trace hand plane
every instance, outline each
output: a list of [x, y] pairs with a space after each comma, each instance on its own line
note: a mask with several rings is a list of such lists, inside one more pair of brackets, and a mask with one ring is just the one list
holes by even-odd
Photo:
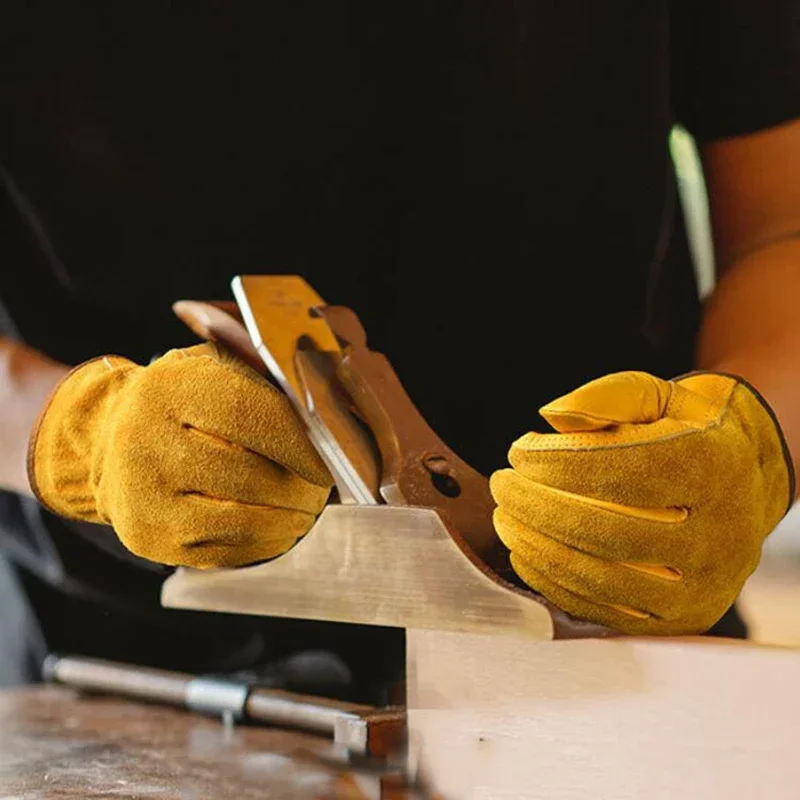
[[535, 639], [598, 636], [609, 632], [599, 626], [573, 619], [519, 582], [492, 524], [493, 503], [486, 478], [470, 467], [433, 432], [409, 398], [386, 356], [369, 349], [365, 331], [353, 310], [329, 305], [299, 276], [237, 276], [231, 284], [236, 303], [179, 303], [175, 312], [202, 337], [219, 341], [279, 386], [288, 396], [335, 481], [337, 500], [327, 506], [310, 532], [284, 555], [265, 563], [232, 570], [178, 570], [163, 586], [162, 603], [171, 607], [458, 632], [519, 635]]
[[235, 304], [182, 303], [175, 311], [202, 337], [222, 342], [286, 393], [336, 481], [336, 495], [307, 535], [285, 554], [268, 562], [235, 570], [177, 570], [162, 587], [163, 605], [192, 609], [403, 627], [406, 631], [404, 772], [449, 800], [467, 797], [556, 797], [641, 796], [703, 798], [722, 780], [730, 797], [752, 797], [753, 779], [783, 797], [794, 788], [791, 751], [798, 734], [797, 703], [790, 703], [800, 664], [797, 650], [761, 647], [709, 637], [658, 639], [607, 636], [612, 632], [568, 616], [517, 580], [492, 526], [493, 504], [486, 481], [435, 435], [413, 404], [386, 357], [371, 350], [357, 315], [345, 308], [328, 306], [301, 278], [288, 276], [242, 276], [233, 281]]

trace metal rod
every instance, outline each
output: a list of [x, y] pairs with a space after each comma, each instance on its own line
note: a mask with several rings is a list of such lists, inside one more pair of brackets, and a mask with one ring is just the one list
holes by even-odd
[[118, 694], [137, 699], [149, 700], [177, 706], [185, 706], [187, 688], [193, 676], [188, 674], [127, 665], [98, 659], [50, 654], [43, 663], [43, 674], [46, 681], [60, 683], [88, 691]]
[[278, 727], [287, 727], [331, 737], [352, 752], [385, 754], [401, 741], [405, 722], [405, 709], [386, 709], [282, 691], [251, 687], [247, 684], [222, 678], [198, 676], [78, 656], [51, 654], [44, 660], [43, 673], [46, 680], [86, 691], [112, 694], [187, 708], [202, 713], [239, 720], [247, 719]]

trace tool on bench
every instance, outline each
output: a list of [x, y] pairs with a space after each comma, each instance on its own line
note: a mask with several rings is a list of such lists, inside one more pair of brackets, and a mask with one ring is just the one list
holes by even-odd
[[232, 570], [179, 570], [163, 585], [162, 602], [167, 606], [240, 613], [479, 633], [513, 633], [540, 639], [605, 635], [608, 630], [570, 617], [520, 583], [509, 566], [508, 554], [492, 527], [493, 503], [486, 478], [471, 468], [437, 437], [413, 404], [386, 357], [370, 350], [359, 318], [348, 308], [329, 306], [298, 276], [239, 276], [232, 283], [236, 304], [180, 303], [175, 312], [200, 336], [223, 343], [249, 364], [277, 382], [289, 397], [334, 478], [340, 501], [325, 508], [311, 531], [290, 551], [268, 563]]
[[66, 685], [87, 692], [108, 693], [145, 701], [171, 705], [237, 722], [246, 720], [275, 727], [295, 729], [329, 738], [348, 755], [382, 759], [398, 754], [402, 750], [405, 727], [405, 709], [392, 707], [382, 708], [255, 686], [223, 676], [198, 676], [78, 656], [60, 656], [52, 654], [46, 658], [43, 668], [45, 680]]

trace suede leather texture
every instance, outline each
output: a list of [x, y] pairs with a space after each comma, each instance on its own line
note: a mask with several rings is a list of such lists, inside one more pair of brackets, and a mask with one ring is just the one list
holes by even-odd
[[309, 530], [329, 498], [333, 481], [284, 395], [221, 346], [209, 343], [181, 350], [173, 350], [144, 368], [116, 355], [96, 359], [73, 370], [56, 389], [40, 419], [29, 449], [29, 474], [34, 491], [45, 506], [64, 517], [111, 525], [124, 545], [135, 554], [166, 565], [206, 568], [240, 566], [274, 557], [286, 551]]
[[793, 495], [792, 469], [778, 424], [764, 402], [749, 386], [733, 377], [710, 373], [666, 381], [642, 372], [623, 372], [600, 378], [545, 406], [540, 412], [557, 431], [551, 434], [528, 433], [513, 443], [509, 453], [511, 468], [495, 472], [490, 482], [497, 505], [494, 520], [497, 533], [510, 550], [512, 567], [526, 583], [568, 612], [630, 634], [689, 634], [705, 631], [721, 618], [758, 564], [763, 541], [785, 514]]

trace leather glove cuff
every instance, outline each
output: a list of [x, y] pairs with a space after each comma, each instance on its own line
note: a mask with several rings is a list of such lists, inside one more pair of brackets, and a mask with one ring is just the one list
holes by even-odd
[[133, 371], [143, 368], [128, 360], [117, 356], [102, 356], [83, 363], [69, 372], [54, 389], [39, 416], [29, 439], [27, 467], [30, 486], [39, 502], [50, 511], [67, 518], [96, 523], [110, 523], [97, 507], [96, 488], [101, 477], [103, 460], [102, 445], [106, 438], [96, 436], [96, 431], [102, 429], [120, 393]]

